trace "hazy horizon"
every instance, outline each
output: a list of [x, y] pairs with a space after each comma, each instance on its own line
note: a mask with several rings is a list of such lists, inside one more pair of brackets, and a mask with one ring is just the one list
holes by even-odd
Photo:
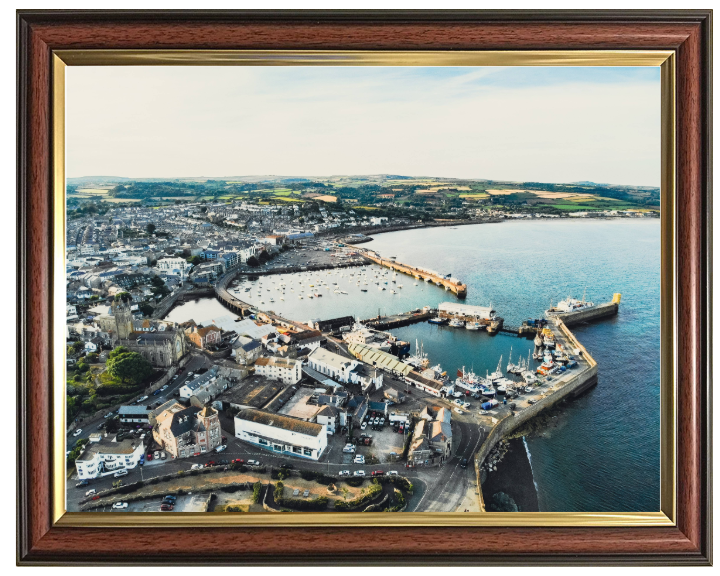
[[144, 179], [228, 178], [209, 174], [243, 174], [247, 177], [300, 178], [387, 174], [420, 177], [554, 183], [586, 181], [624, 186], [660, 186], [660, 68], [502, 67], [69, 67], [66, 72], [66, 170], [69, 178], [116, 177]]

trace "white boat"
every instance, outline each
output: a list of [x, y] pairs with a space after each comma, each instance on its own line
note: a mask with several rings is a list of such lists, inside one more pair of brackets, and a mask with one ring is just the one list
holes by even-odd
[[537, 378], [536, 377], [533, 373], [528, 370], [522, 373], [522, 376], [526, 384], [533, 384], [537, 382]]
[[483, 324], [479, 322], [475, 321], [468, 321], [470, 322], [466, 322], [465, 327], [467, 330], [471, 330], [475, 331], [480, 330], [483, 328]]
[[461, 328], [459, 327], [464, 327], [464, 322], [458, 319], [454, 319], [449, 322], [449, 326], [452, 327], [456, 327]]
[[392, 294], [396, 294], [396, 291], [393, 289], [391, 289], [390, 292]]

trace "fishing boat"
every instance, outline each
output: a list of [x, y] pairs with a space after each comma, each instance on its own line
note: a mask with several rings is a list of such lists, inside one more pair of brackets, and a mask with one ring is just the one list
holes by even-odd
[[479, 322], [475, 321], [470, 321], [466, 322], [465, 327], [467, 330], [471, 330], [475, 331], [480, 330], [482, 329], [484, 325]]
[[361, 292], [366, 292], [369, 290], [365, 289], [361, 289]]
[[464, 327], [465, 323], [461, 320], [457, 319], [453, 319], [449, 322], [449, 326], [459, 328]]
[[385, 290], [387, 289], [383, 286], [378, 286], [378, 290], [381, 291]]
[[318, 293], [316, 293], [313, 295], [317, 298], [322, 297], [322, 294]]
[[440, 325], [443, 325], [447, 323], [447, 320], [443, 318], [439, 317], [435, 317], [428, 320], [428, 323]]
[[393, 289], [391, 289], [390, 292], [392, 294], [396, 294], [396, 291]]
[[340, 291], [341, 294], [347, 295], [348, 293], [344, 291]]

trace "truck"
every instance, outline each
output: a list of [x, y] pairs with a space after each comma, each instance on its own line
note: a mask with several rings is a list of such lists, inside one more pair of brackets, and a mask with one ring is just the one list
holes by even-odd
[[493, 408], [498, 405], [498, 401], [494, 399], [488, 401], [481, 404], [481, 408], [484, 410], [489, 410]]

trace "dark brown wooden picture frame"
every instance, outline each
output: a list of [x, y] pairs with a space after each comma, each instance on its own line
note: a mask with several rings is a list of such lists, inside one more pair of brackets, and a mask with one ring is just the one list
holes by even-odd
[[[380, 564], [709, 564], [711, 560], [711, 331], [711, 63], [712, 11], [441, 11], [437, 12], [393, 11], [278, 11], [19, 11], [17, 15], [18, 195], [18, 519], [17, 561], [21, 564]], [[359, 527], [351, 529], [324, 527], [235, 527], [153, 528], [151, 538], [146, 530], [59, 526], [53, 523], [51, 481], [53, 412], [49, 386], [53, 375], [52, 338], [53, 250], [52, 76], [54, 51], [102, 49], [311, 50], [673, 50], [676, 64], [676, 253], [677, 303], [675, 314], [677, 340], [677, 504], [676, 527], [443, 527], [443, 539], [433, 527]]]

